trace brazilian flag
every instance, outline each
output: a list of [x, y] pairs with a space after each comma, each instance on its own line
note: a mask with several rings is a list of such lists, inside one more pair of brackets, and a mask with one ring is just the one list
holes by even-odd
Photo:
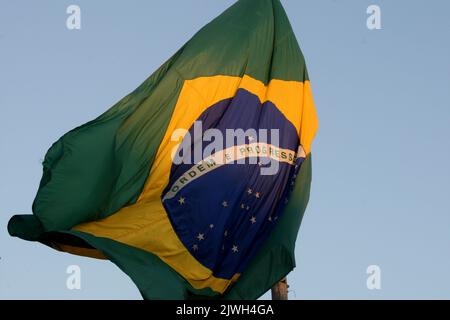
[[[318, 127], [305, 61], [280, 0], [239, 0], [201, 30], [135, 90], [97, 118], [68, 132], [50, 147], [43, 162], [43, 175], [32, 207], [33, 215], [16, 215], [11, 218], [8, 227], [10, 235], [31, 241], [38, 241], [59, 251], [112, 261], [132, 279], [145, 299], [188, 299], [199, 298], [256, 299], [295, 267], [294, 248], [299, 227], [309, 198], [311, 178], [311, 144]], [[201, 123], [200, 133], [204, 135], [211, 131], [226, 136], [228, 130], [278, 130], [278, 139], [261, 140], [249, 134], [238, 143], [225, 145], [191, 162], [174, 162], [174, 151], [207, 151], [208, 139], [191, 138], [197, 123]], [[262, 174], [262, 170], [275, 164], [279, 167], [275, 174]], [[181, 152], [184, 160], [190, 152]]]

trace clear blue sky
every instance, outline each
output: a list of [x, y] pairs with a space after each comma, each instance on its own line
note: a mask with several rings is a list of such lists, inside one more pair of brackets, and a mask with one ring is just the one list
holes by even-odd
[[[450, 298], [450, 40], [450, 1], [379, 0], [317, 1], [282, 0], [307, 60], [320, 124], [319, 132], [313, 146], [313, 182], [311, 198], [297, 241], [297, 267], [289, 277], [291, 299], [342, 298]], [[50, 145], [67, 131], [97, 116], [136, 87], [200, 28], [234, 2], [230, 0], [76, 1], [2, 1], [0, 8], [0, 298], [51, 298], [74, 299], [109, 298], [140, 299], [140, 294], [128, 277], [111, 263], [56, 252], [42, 245], [9, 237], [6, 230], [7, 221], [13, 214], [30, 212], [41, 175], [41, 161]], [[70, 32], [66, 27], [66, 7], [74, 2], [81, 7], [82, 30]], [[73, 263], [82, 268], [82, 290], [66, 290], [66, 267]], [[382, 30], [369, 31], [366, 26], [366, 9], [371, 3], [381, 6]], [[381, 266], [382, 290], [372, 291], [366, 288], [366, 267], [372, 264]]]

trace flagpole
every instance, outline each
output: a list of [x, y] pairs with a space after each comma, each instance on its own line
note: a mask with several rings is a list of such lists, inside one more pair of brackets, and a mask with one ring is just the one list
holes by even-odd
[[273, 286], [271, 290], [272, 298], [272, 300], [288, 300], [288, 289], [287, 278], [285, 277]]

